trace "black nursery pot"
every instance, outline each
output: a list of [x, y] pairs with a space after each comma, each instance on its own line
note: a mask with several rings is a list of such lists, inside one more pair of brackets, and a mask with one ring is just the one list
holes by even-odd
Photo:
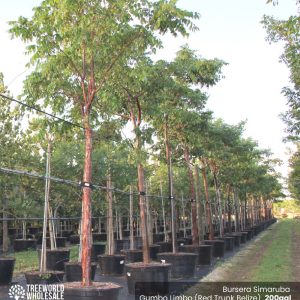
[[122, 287], [113, 283], [107, 282], [94, 282], [92, 286], [86, 287], [82, 287], [80, 282], [72, 282], [64, 284], [64, 299], [67, 300], [119, 300], [119, 293]]
[[20, 251], [24, 251], [30, 249], [36, 249], [37, 241], [36, 239], [15, 239], [14, 242], [14, 249], [16, 252]]
[[121, 250], [121, 253], [125, 255], [125, 262], [127, 263], [142, 262], [143, 260], [143, 252], [142, 250], [134, 249], [132, 250]]
[[138, 248], [142, 247], [143, 243], [142, 241], [142, 237], [140, 236], [135, 236], [134, 239], [134, 244], [137, 249], [140, 249]]
[[29, 227], [28, 230], [29, 233], [35, 235], [39, 233], [40, 229], [39, 227]]
[[225, 250], [228, 251], [232, 251], [234, 248], [234, 237], [223, 237], [225, 238], [221, 238], [225, 241]]
[[182, 245], [187, 245], [187, 243], [186, 239], [182, 238], [178, 238], [176, 241], [177, 245], [177, 247], [184, 246]]
[[[64, 264], [66, 277], [66, 281], [69, 282], [81, 281], [82, 279], [82, 268], [81, 263], [77, 262], [68, 262]], [[91, 280], [94, 281], [97, 265], [97, 263], [91, 263]]]
[[241, 241], [241, 235], [235, 234], [235, 233], [233, 234], [228, 234], [227, 237], [233, 237], [234, 239], [234, 246], [236, 247], [240, 247]]
[[7, 285], [11, 283], [13, 275], [14, 266], [15, 262], [15, 258], [3, 257], [1, 257], [0, 260], [0, 271], [1, 269], [0, 276], [0, 285]]
[[[160, 246], [155, 244], [153, 244], [149, 246], [150, 258], [152, 260], [157, 260], [157, 255], [160, 249]], [[142, 250], [142, 247], [140, 247], [140, 250]]]
[[197, 257], [198, 256], [194, 253], [189, 253], [180, 252], [176, 253], [159, 253], [157, 256], [159, 261], [166, 263], [171, 265], [171, 277], [175, 278], [186, 277], [190, 277], [194, 275]]
[[71, 235], [69, 238], [70, 243], [73, 244], [79, 244], [80, 243], [80, 239], [79, 235]]
[[97, 256], [100, 255], [104, 254], [106, 249], [106, 244], [104, 243], [94, 243], [93, 245], [92, 243], [91, 255], [91, 259], [93, 262], [97, 261]]
[[246, 243], [247, 241], [247, 237], [248, 233], [246, 232], [241, 232], [242, 236], [241, 237], [241, 243]]
[[124, 269], [125, 255], [98, 255], [98, 260], [100, 268], [100, 271], [102, 275], [123, 275]]
[[126, 238], [130, 236], [130, 230], [123, 230], [123, 237], [127, 237]]
[[179, 247], [179, 251], [184, 252], [197, 254], [196, 265], [209, 265], [212, 263], [213, 255], [213, 246], [211, 245], [185, 245]]
[[67, 239], [66, 237], [56, 237], [56, 245], [58, 248], [62, 248], [66, 247], [66, 243]]
[[[62, 271], [64, 270], [64, 263], [69, 261], [70, 254], [70, 250], [68, 249], [64, 249], [60, 248], [62, 249], [47, 250], [46, 253], [46, 268], [47, 270]], [[39, 263], [40, 261], [41, 250], [38, 251], [39, 259]]]
[[116, 249], [116, 253], [120, 253], [121, 250], [125, 250], [130, 248], [130, 240], [128, 239], [124, 239], [120, 240], [115, 240]]
[[143, 295], [147, 296], [156, 295], [165, 295], [169, 293], [169, 271], [171, 266], [170, 264], [154, 263], [145, 264], [141, 262], [139, 263], [134, 263], [126, 264], [125, 268], [127, 280], [128, 292], [130, 294], [135, 294], [136, 296]]
[[63, 271], [47, 271], [46, 273], [42, 273], [38, 271], [33, 271], [35, 272], [27, 272], [25, 273], [26, 283], [29, 284], [52, 284], [59, 283], [63, 281], [64, 273]]
[[160, 246], [159, 252], [161, 253], [164, 252], [172, 252], [172, 242], [157, 242], [159, 243], [155, 243]]
[[253, 230], [251, 229], [245, 229], [244, 232], [247, 232], [247, 239], [248, 241], [252, 239], [254, 235]]
[[205, 244], [214, 246], [213, 247], [213, 257], [223, 257], [225, 253], [225, 241], [223, 240], [204, 240]]
[[149, 246], [150, 254], [150, 259], [155, 260], [157, 260], [157, 255], [160, 249], [160, 246], [155, 244]]
[[154, 233], [153, 236], [153, 243], [162, 242], [164, 239], [164, 233]]

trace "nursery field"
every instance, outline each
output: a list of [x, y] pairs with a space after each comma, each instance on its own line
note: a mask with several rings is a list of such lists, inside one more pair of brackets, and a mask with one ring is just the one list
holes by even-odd
[[[218, 58], [205, 58], [186, 41], [174, 49], [172, 39], [187, 38], [198, 31], [201, 13], [193, 8], [177, 6], [177, 0], [109, 0], [95, 1], [43, 0], [34, 8], [32, 16], [15, 16], [8, 22], [10, 39], [16, 39], [23, 45], [27, 58], [26, 70], [11, 78], [0, 69], [0, 300], [16, 299], [63, 300], [119, 300], [124, 299], [165, 300], [257, 300], [262, 298], [181, 297], [181, 293], [194, 292], [200, 282], [300, 282], [300, 201], [286, 201], [286, 182], [292, 198], [299, 199], [300, 157], [300, 142], [289, 160], [291, 172], [287, 177], [278, 170], [284, 165], [273, 147], [261, 148], [259, 141], [247, 134], [247, 116], [233, 124], [228, 123], [208, 105], [211, 90], [221, 81], [227, 80], [226, 69], [231, 62]], [[299, 141], [300, 133], [299, 104], [292, 101], [299, 96], [298, 53], [286, 46], [281, 58], [291, 70], [290, 78], [296, 90], [283, 89], [291, 110], [281, 114], [287, 127], [285, 140]], [[266, 30], [268, 42], [290, 41], [290, 24], [281, 23], [279, 32], [274, 18], [264, 15], [261, 24]], [[18, 96], [10, 84], [21, 75], [25, 76]], [[222, 95], [221, 104], [233, 115], [235, 107], [225, 103], [228, 96]], [[161, 49], [170, 54], [165, 59], [160, 54]], [[239, 104], [248, 98], [238, 94]], [[292, 40], [300, 34], [293, 31]], [[239, 83], [234, 82], [234, 94]], [[248, 112], [246, 101], [242, 109]], [[284, 300], [276, 297], [264, 300]], [[280, 1], [265, 0], [266, 4]], [[12, 56], [12, 61], [20, 60]]]
[[[199, 289], [198, 283], [209, 282], [279, 282], [283, 283], [290, 282], [299, 282], [300, 276], [300, 220], [296, 219], [283, 219], [273, 224], [251, 239], [230, 251], [226, 251], [224, 256], [219, 258], [214, 258], [212, 262], [209, 266], [197, 266], [194, 276], [188, 278], [170, 279], [170, 285], [171, 289], [181, 282], [188, 282], [191, 287], [183, 292], [186, 296], [196, 294]], [[38, 263], [37, 254], [36, 250], [15, 253], [16, 264], [13, 283], [25, 284], [23, 273], [37, 267]], [[95, 281], [109, 282], [114, 282], [123, 287], [121, 291], [119, 299], [134, 299], [134, 295], [129, 295], [127, 288], [126, 274], [119, 276], [102, 276], [98, 266], [96, 273]], [[78, 246], [70, 246], [70, 260], [76, 260], [78, 253]], [[8, 287], [2, 287], [0, 290], [1, 299], [9, 299], [7, 293]]]
[[[285, 219], [279, 221], [263, 233], [253, 242], [249, 244], [239, 252], [235, 253], [229, 260], [219, 261], [212, 272], [206, 275], [202, 280], [207, 281], [236, 281], [238, 277], [240, 281], [260, 282], [258, 281], [271, 282], [277, 281], [282, 282], [295, 282], [300, 281], [300, 219]], [[16, 262], [14, 272], [14, 276], [18, 276], [23, 273], [38, 267], [38, 259], [36, 250], [30, 250], [21, 252], [15, 254]], [[76, 260], [78, 253], [78, 246], [71, 246], [70, 260]]]
[[300, 220], [294, 219], [287, 219], [279, 221], [257, 238], [256, 242], [250, 244], [229, 260], [225, 262], [208, 275], [202, 280], [209, 281], [233, 281], [268, 282], [300, 282]]

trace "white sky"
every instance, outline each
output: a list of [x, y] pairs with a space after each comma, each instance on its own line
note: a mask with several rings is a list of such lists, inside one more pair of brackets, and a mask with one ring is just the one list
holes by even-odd
[[[188, 43], [192, 49], [198, 50], [198, 54], [206, 58], [220, 58], [230, 64], [224, 68], [225, 78], [209, 91], [210, 97], [207, 107], [215, 112], [215, 117], [222, 117], [227, 123], [235, 124], [242, 120], [248, 119], [245, 134], [258, 141], [261, 147], [271, 149], [275, 156], [284, 160], [285, 164], [280, 170], [285, 177], [287, 173], [287, 164], [286, 145], [281, 142], [284, 135], [284, 124], [277, 115], [287, 110], [285, 105], [286, 100], [281, 93], [281, 88], [289, 84], [289, 73], [285, 65], [279, 62], [279, 57], [282, 52], [282, 45], [278, 44], [269, 45], [265, 40], [266, 34], [260, 23], [263, 14], [272, 15], [279, 18], [286, 18], [297, 12], [295, 0], [279, 0], [279, 6], [265, 5], [266, 0], [179, 0], [178, 3], [181, 8], [199, 12], [202, 18], [196, 22], [201, 31], [191, 34], [188, 39], [165, 37], [165, 49], [160, 52], [160, 58], [171, 59], [182, 44]], [[28, 58], [24, 56], [24, 46], [19, 40], [11, 40], [7, 32], [8, 28], [7, 21], [17, 19], [19, 15], [30, 16], [32, 7], [39, 4], [41, 0], [0, 0], [0, 71], [4, 73], [5, 82], [14, 96], [20, 94], [26, 69], [25, 65]]]

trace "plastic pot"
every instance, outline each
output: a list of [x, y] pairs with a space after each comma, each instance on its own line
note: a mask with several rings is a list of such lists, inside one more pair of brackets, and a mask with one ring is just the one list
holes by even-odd
[[241, 243], [241, 235], [233, 234], [229, 235], [226, 236], [228, 237], [233, 237], [234, 239], [234, 245], [235, 247], [239, 247]]
[[56, 245], [58, 248], [62, 248], [66, 247], [66, 243], [67, 239], [66, 237], [56, 237]]
[[150, 259], [155, 260], [157, 259], [157, 255], [160, 249], [160, 246], [158, 245], [154, 244], [149, 246], [150, 254]]
[[27, 284], [52, 284], [59, 283], [63, 281], [64, 272], [62, 271], [48, 271], [44, 273], [42, 273], [38, 271], [35, 271], [31, 272], [26, 272], [25, 275], [26, 280]]
[[143, 251], [141, 250], [136, 249], [130, 250], [126, 249], [128, 250], [121, 250], [121, 253], [125, 255], [125, 262], [127, 263], [142, 262], [143, 260]]
[[161, 253], [166, 252], [172, 252], [172, 242], [157, 242], [159, 243], [155, 243], [160, 246], [159, 252]]
[[213, 255], [213, 246], [211, 245], [185, 245], [179, 247], [179, 251], [184, 252], [190, 253], [194, 253], [197, 255], [196, 264], [197, 265], [209, 265], [212, 263]]
[[164, 241], [164, 233], [156, 233], [158, 234], [153, 234], [153, 243], [156, 244], [157, 242], [161, 242]]
[[0, 276], [0, 285], [7, 285], [11, 283], [12, 279], [15, 262], [15, 258], [5, 257], [1, 257], [0, 260], [0, 271], [1, 269]]
[[103, 255], [105, 252], [106, 248], [106, 244], [104, 243], [94, 243], [93, 245], [92, 243], [91, 255], [91, 259], [93, 262], [97, 261], [97, 256], [99, 255]]
[[[77, 262], [68, 262], [64, 264], [64, 266], [66, 277], [66, 281], [68, 282], [81, 281], [82, 279], [82, 268], [81, 263]], [[97, 263], [91, 263], [91, 278], [92, 282], [94, 280], [97, 266]]]
[[225, 241], [225, 250], [228, 251], [232, 251], [234, 248], [234, 237], [223, 237], [225, 238], [221, 238]]
[[121, 250], [125, 250], [130, 248], [130, 240], [128, 239], [123, 239], [121, 240], [115, 240], [116, 253], [120, 253]]
[[247, 241], [247, 237], [248, 233], [246, 232], [241, 232], [242, 236], [241, 234], [241, 243], [246, 243]]
[[197, 257], [198, 256], [194, 253], [189, 253], [180, 252], [176, 253], [159, 253], [157, 256], [159, 261], [166, 263], [171, 265], [171, 277], [176, 278], [186, 277], [190, 277], [194, 275]]
[[214, 246], [213, 247], [213, 257], [223, 257], [225, 253], [225, 241], [223, 240], [204, 240], [205, 244]]
[[108, 282], [93, 282], [93, 285], [88, 287], [82, 287], [80, 282], [72, 282], [64, 284], [64, 299], [67, 300], [119, 300], [119, 293], [122, 287], [116, 284]]
[[137, 236], [135, 237], [134, 238], [134, 244], [136, 249], [140, 249], [138, 248], [142, 247], [143, 243], [142, 242], [142, 237], [141, 236]]
[[97, 259], [100, 267], [100, 271], [102, 275], [123, 275], [124, 271], [124, 269], [125, 255], [115, 254], [117, 255], [98, 255]]
[[19, 251], [24, 251], [30, 249], [36, 249], [37, 244], [37, 240], [35, 239], [15, 239], [14, 242], [14, 251], [18, 252]]
[[136, 296], [143, 295], [147, 296], [154, 295], [164, 295], [168, 294], [169, 290], [169, 271], [171, 266], [170, 264], [154, 263], [145, 264], [143, 263], [131, 263], [125, 265], [126, 276], [127, 280], [128, 292], [130, 294], [135, 294]]
[[80, 243], [80, 239], [79, 235], [71, 235], [69, 238], [70, 243], [73, 244], [79, 244]]
[[[46, 253], [46, 269], [49, 270], [60, 271], [64, 271], [64, 263], [69, 261], [70, 254], [70, 250], [68, 249], [64, 249], [60, 248], [62, 249], [47, 250]], [[39, 262], [40, 264], [40, 260], [41, 250], [38, 251], [39, 258]]]

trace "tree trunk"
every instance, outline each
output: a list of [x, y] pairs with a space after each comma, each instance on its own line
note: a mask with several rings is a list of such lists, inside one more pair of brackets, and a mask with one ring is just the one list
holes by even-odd
[[235, 232], [239, 232], [240, 230], [240, 213], [239, 209], [239, 207], [240, 209], [238, 196], [237, 191], [235, 187], [233, 190], [234, 201], [235, 211]]
[[118, 210], [118, 217], [119, 223], [118, 221], [119, 227], [119, 234], [120, 240], [123, 240], [123, 227], [122, 216], [120, 212]]
[[92, 165], [92, 131], [89, 124], [88, 111], [84, 117], [85, 139], [85, 150], [84, 169], [83, 176], [82, 199], [83, 204], [82, 227], [82, 256], [81, 254], [82, 262], [81, 260], [82, 268], [82, 286], [88, 286], [92, 285], [91, 280], [90, 268], [91, 264], [91, 203]]
[[6, 190], [6, 186], [4, 186], [3, 195], [3, 226], [2, 231], [3, 229], [3, 253], [7, 253], [9, 249], [9, 245], [8, 230], [8, 223], [7, 219], [8, 215], [7, 213], [8, 205]]
[[164, 241], [166, 242], [168, 241], [168, 237], [166, 227], [166, 223], [165, 210], [164, 203], [163, 192], [162, 183], [160, 183], [160, 192], [161, 198], [162, 214], [163, 225], [164, 233]]
[[166, 114], [165, 118], [164, 139], [165, 137], [166, 158], [168, 169], [168, 183], [169, 197], [171, 208], [171, 222], [172, 242], [172, 252], [175, 253], [177, 252], [176, 235], [176, 230], [175, 201], [173, 193], [173, 177], [172, 168], [171, 147], [169, 143], [168, 128], [168, 117]]
[[195, 175], [196, 188], [196, 192], [197, 212], [198, 229], [199, 233], [199, 243], [202, 244], [204, 240], [204, 209], [203, 204], [201, 198], [201, 188], [199, 176], [199, 169], [197, 165], [195, 165], [194, 171]]
[[144, 174], [144, 170], [143, 166], [139, 161], [138, 166], [138, 178], [139, 198], [140, 218], [140, 225], [142, 238], [143, 246], [143, 262], [146, 264], [150, 262], [149, 243], [148, 238], [147, 221], [145, 213], [146, 212], [145, 205], [145, 193]]
[[48, 224], [50, 240], [50, 246], [51, 250], [56, 249], [56, 237], [54, 228], [54, 224], [52, 211], [50, 207], [49, 198], [48, 201], [48, 217], [49, 215]]
[[26, 237], [26, 222], [24, 219], [22, 222], [22, 239], [24, 239], [25, 241]]
[[108, 255], [113, 255], [114, 253], [114, 237], [113, 218], [113, 201], [112, 188], [111, 175], [109, 171], [107, 182], [107, 202], [108, 206], [107, 219], [107, 244]]
[[129, 221], [130, 229], [130, 250], [133, 250], [134, 248], [134, 240], [133, 223], [133, 190], [131, 184], [130, 187], [130, 209], [129, 213], [130, 223]]
[[47, 156], [46, 167], [46, 171], [45, 178], [46, 176], [45, 186], [45, 190], [44, 211], [43, 227], [42, 244], [41, 253], [40, 264], [40, 272], [45, 273], [46, 271], [46, 244], [47, 226], [48, 208], [49, 204], [50, 184], [50, 165], [51, 145], [49, 140], [48, 142]]
[[230, 198], [231, 192], [231, 185], [228, 185], [227, 196], [227, 201], [228, 217], [228, 231], [231, 235], [232, 231], [232, 210]]
[[181, 217], [182, 223], [181, 221], [182, 225], [183, 233], [183, 237], [186, 238], [186, 215], [185, 208], [184, 199], [183, 192], [181, 192], [181, 203], [182, 219]]
[[247, 217], [248, 211], [247, 212], [248, 208], [247, 202], [248, 204], [247, 194], [245, 195], [244, 210], [244, 220], [245, 228], [249, 227], [248, 226], [248, 215]]
[[222, 207], [221, 200], [221, 196], [220, 187], [216, 173], [213, 171], [214, 182], [216, 191], [216, 210], [217, 214], [215, 215], [219, 215], [219, 229], [220, 237], [222, 237], [224, 236], [223, 219]]
[[148, 241], [150, 245], [153, 244], [153, 221], [151, 209], [150, 204], [150, 198], [146, 195], [148, 195], [148, 185], [146, 182], [145, 187], [145, 193], [146, 193], [145, 197], [146, 203], [147, 221], [148, 237]]
[[184, 155], [187, 166], [188, 171], [189, 183], [191, 207], [192, 219], [192, 237], [193, 245], [198, 245], [199, 243], [199, 237], [197, 219], [197, 215], [196, 198], [194, 181], [193, 172], [190, 163], [190, 155], [189, 151], [187, 147], [185, 147], [184, 151]]
[[205, 168], [202, 168], [202, 175], [203, 179], [204, 187], [206, 202], [205, 201], [207, 219], [209, 232], [209, 239], [212, 240], [214, 239], [214, 230], [212, 220], [212, 215], [211, 211], [210, 202], [209, 196], [207, 179], [206, 172]]

